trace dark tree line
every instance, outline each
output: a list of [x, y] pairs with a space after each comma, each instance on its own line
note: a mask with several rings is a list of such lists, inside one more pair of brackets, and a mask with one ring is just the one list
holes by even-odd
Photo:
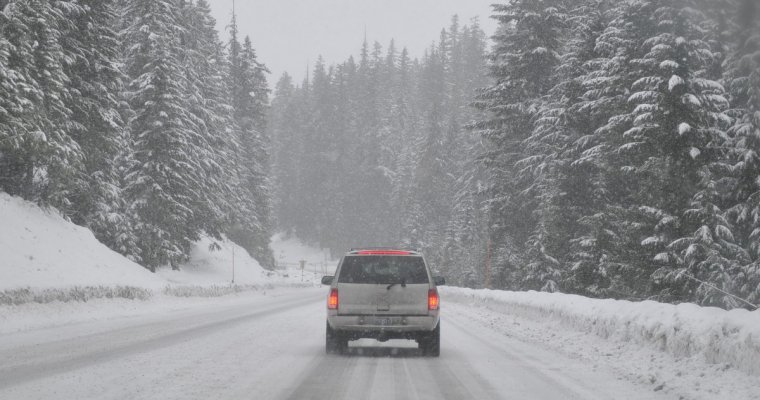
[[233, 19], [231, 40], [225, 44], [219, 39], [208, 3], [204, 0], [0, 0], [0, 190], [57, 209], [74, 222], [90, 228], [101, 241], [152, 270], [165, 265], [177, 266], [188, 257], [192, 244], [203, 235], [232, 238], [267, 266], [273, 263], [269, 242], [272, 231], [265, 114], [268, 106], [267, 69], [259, 62], [248, 38], [241, 45]]
[[365, 40], [358, 57], [330, 66], [319, 60], [304, 83], [296, 84], [287, 74], [278, 81], [273, 101], [270, 130], [273, 141], [273, 175], [276, 181], [276, 212], [281, 229], [295, 233], [302, 238], [330, 248], [338, 255], [351, 246], [376, 245], [400, 245], [424, 249], [429, 260], [459, 282], [477, 282], [477, 254], [472, 252], [482, 241], [483, 228], [478, 191], [481, 170], [474, 160], [481, 142], [477, 135], [463, 134], [464, 128], [479, 112], [468, 106], [478, 88], [487, 84], [485, 63], [486, 37], [476, 20], [463, 26], [456, 17], [420, 59], [412, 58], [406, 49], [399, 49], [393, 41], [385, 48], [378, 43], [371, 45]]

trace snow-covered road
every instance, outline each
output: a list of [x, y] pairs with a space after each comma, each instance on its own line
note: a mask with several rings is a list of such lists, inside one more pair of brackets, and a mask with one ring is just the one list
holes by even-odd
[[349, 355], [324, 355], [324, 288], [281, 290], [177, 310], [148, 313], [142, 316], [83, 323], [0, 336], [0, 398], [5, 399], [528, 399], [669, 399], [666, 394], [622, 380], [579, 359], [569, 358], [534, 344], [528, 344], [473, 322], [471, 306], [444, 303], [442, 322], [442, 353], [440, 359], [420, 357], [413, 342], [393, 341], [382, 344], [372, 341], [352, 342]]

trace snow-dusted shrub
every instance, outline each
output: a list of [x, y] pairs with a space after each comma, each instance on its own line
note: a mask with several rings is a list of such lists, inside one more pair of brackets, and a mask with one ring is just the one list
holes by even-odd
[[274, 285], [269, 283], [267, 284], [242, 284], [202, 286], [196, 285], [166, 286], [163, 290], [164, 295], [176, 297], [219, 297], [244, 292], [275, 289], [277, 287], [312, 287], [312, 283], [302, 283], [282, 284]]
[[222, 286], [218, 285], [206, 286], [191, 286], [168, 286], [164, 288], [163, 293], [168, 296], [181, 297], [220, 297], [232, 294], [249, 291], [257, 291], [263, 289], [271, 289], [275, 286], [269, 285], [228, 285]]
[[555, 321], [563, 327], [594, 334], [605, 339], [632, 342], [671, 354], [675, 358], [701, 357], [709, 363], [725, 363], [752, 375], [760, 375], [760, 311], [750, 311], [742, 309], [726, 310], [687, 303], [676, 305], [648, 301], [640, 302], [586, 298], [581, 296], [556, 293], [518, 292], [467, 289], [447, 287], [442, 290], [443, 301], [454, 301], [485, 307], [491, 310], [534, 320]]
[[132, 300], [147, 300], [152, 296], [152, 292], [148, 289], [129, 286], [120, 286], [112, 287], [98, 286], [94, 287], [92, 286], [82, 287], [76, 286], [68, 288], [50, 288], [44, 289], [24, 288], [0, 291], [0, 305], [18, 305], [30, 303], [36, 303], [45, 304], [55, 302], [86, 302], [91, 299], [114, 298], [120, 298]]

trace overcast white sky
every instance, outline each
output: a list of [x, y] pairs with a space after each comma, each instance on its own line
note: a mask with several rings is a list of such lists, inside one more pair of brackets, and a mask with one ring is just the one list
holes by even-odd
[[[469, 23], [471, 18], [478, 17], [487, 35], [491, 36], [497, 24], [490, 17], [490, 5], [500, 0], [236, 0], [239, 28], [243, 36], [249, 34], [260, 59], [271, 69], [270, 84], [276, 82], [285, 70], [300, 82], [304, 78], [307, 62], [312, 66], [319, 55], [323, 56], [328, 64], [340, 62], [359, 52], [365, 27], [369, 42], [379, 41], [385, 49], [391, 38], [395, 38], [398, 47], [406, 46], [414, 57], [419, 57], [430, 43], [438, 38], [441, 29], [449, 26], [451, 15], [458, 14], [462, 23]], [[232, 0], [210, 0], [222, 37], [227, 38], [227, 27], [231, 18]]]

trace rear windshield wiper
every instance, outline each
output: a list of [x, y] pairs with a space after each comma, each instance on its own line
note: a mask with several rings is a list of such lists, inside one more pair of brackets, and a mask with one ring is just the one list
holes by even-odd
[[[399, 282], [395, 282], [397, 283], [392, 283], [387, 286], [386, 290], [390, 290], [391, 288], [397, 284], [399, 284]], [[406, 279], [402, 278], [400, 282], [400, 283], [402, 287], [406, 287]]]

